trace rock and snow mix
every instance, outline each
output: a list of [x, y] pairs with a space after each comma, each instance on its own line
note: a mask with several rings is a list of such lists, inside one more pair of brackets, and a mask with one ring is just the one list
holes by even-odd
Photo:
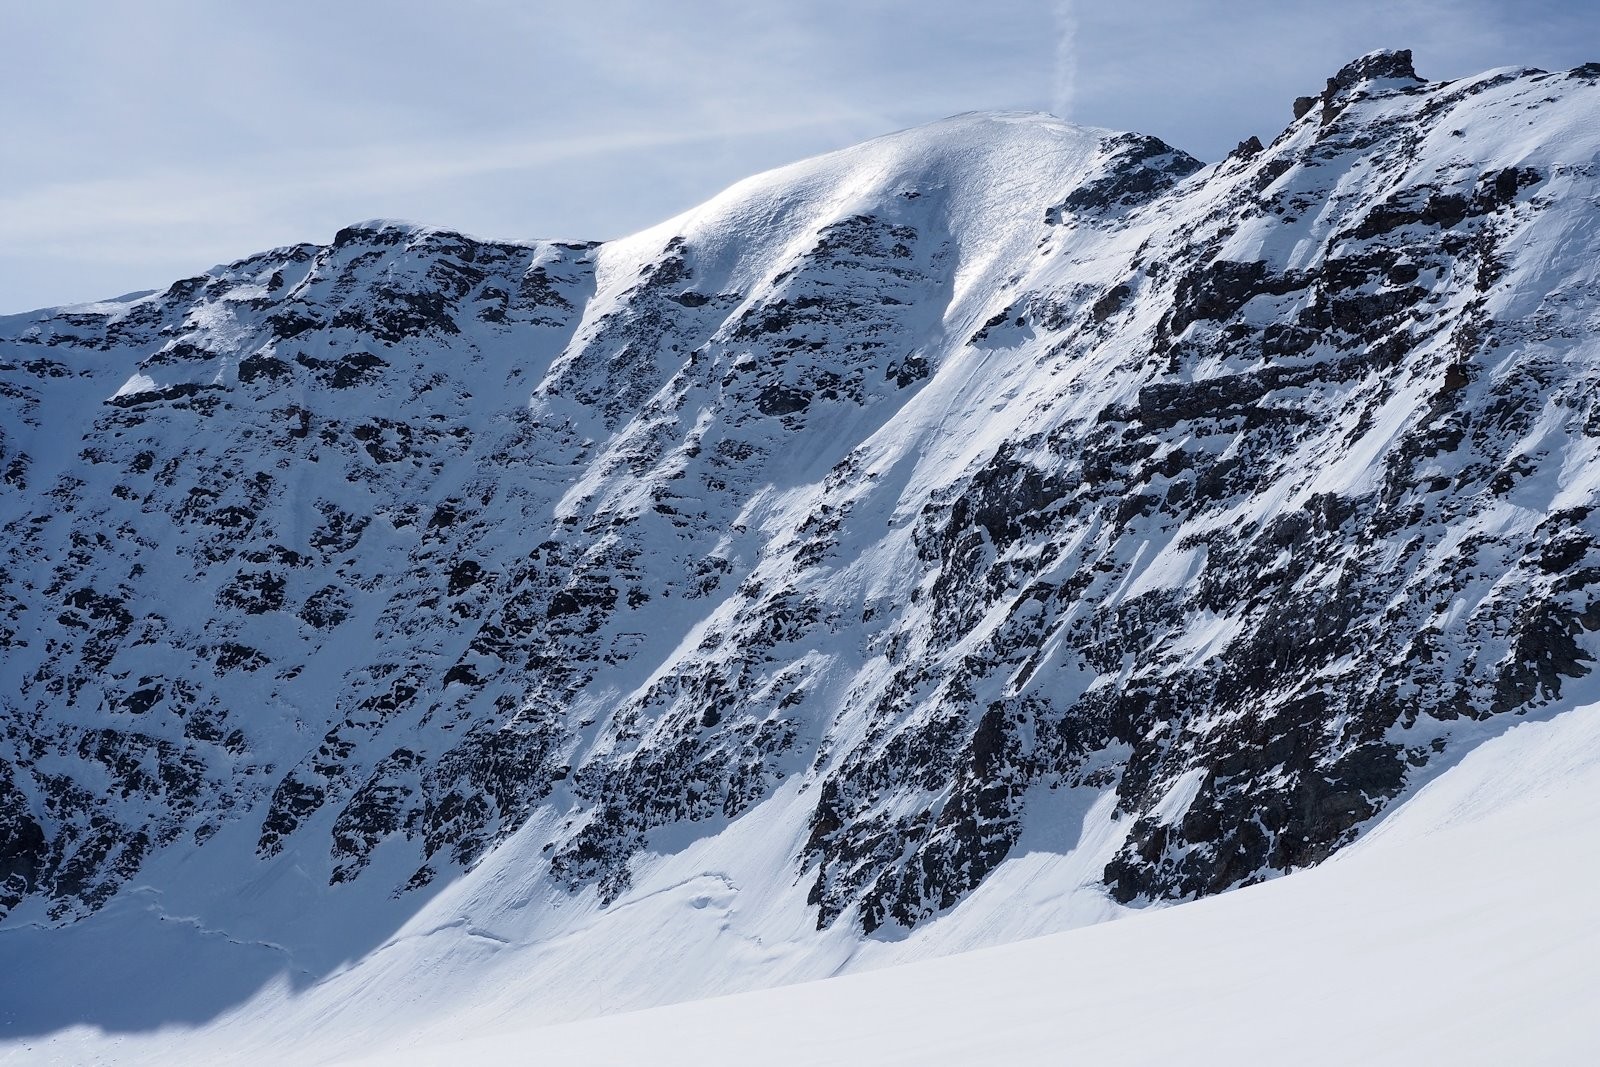
[[[1404, 53], [1373, 53], [1342, 70], [1278, 137], [1208, 167], [1157, 140], [1013, 113], [960, 116], [756, 177], [658, 228], [610, 244], [500, 243], [384, 222], [236, 262], [154, 294], [0, 320], [0, 951], [41, 976], [0, 1018], [20, 1040], [79, 1022], [119, 1031], [268, 1013], [308, 1028], [426, 1028], [414, 1004], [546, 1022], [993, 943], [1249, 884], [1324, 860], [1477, 743], [1582, 697], [1595, 653], [1600, 405], [1600, 66], [1424, 83]], [[161, 960], [185, 961], [188, 978], [129, 992]]]
[[860, 1063], [878, 1065], [1267, 1063], [1328, 1064], [1585, 1064], [1600, 1050], [1600, 1023], [1593, 1011], [1600, 929], [1592, 920], [1592, 887], [1600, 872], [1600, 830], [1588, 812], [1600, 790], [1600, 706], [1587, 706], [1546, 722], [1526, 723], [1476, 749], [1363, 840], [1320, 869], [1195, 904], [1110, 924], [835, 980], [712, 999], [530, 1031], [490, 1025], [360, 1059], [360, 1064], [574, 1062], [601, 1066]]

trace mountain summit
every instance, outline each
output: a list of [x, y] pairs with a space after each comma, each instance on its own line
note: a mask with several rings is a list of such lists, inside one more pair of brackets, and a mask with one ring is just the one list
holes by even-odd
[[[58, 960], [121, 936], [223, 976], [195, 1004], [153, 997], [134, 1017], [52, 1016], [46, 987], [24, 1020], [144, 1028], [232, 1008], [277, 976], [344, 996], [368, 979], [450, 974], [441, 1004], [517, 973], [550, 1018], [639, 1005], [1077, 925], [1146, 904], [1214, 894], [1322, 862], [1484, 738], [1577, 700], [1596, 659], [1600, 398], [1600, 66], [1421, 82], [1407, 52], [1380, 52], [1347, 65], [1275, 138], [1207, 166], [1159, 140], [1014, 112], [963, 115], [763, 174], [656, 228], [607, 244], [497, 242], [380, 221], [220, 267], [157, 294], [0, 319], [0, 915], [0, 938]], [[639, 944], [674, 952], [642, 983]]]

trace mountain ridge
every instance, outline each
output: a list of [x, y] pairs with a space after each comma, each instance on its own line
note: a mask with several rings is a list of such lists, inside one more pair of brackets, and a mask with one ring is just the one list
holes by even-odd
[[[747, 179], [692, 211], [615, 243], [497, 242], [376, 221], [235, 262], [131, 302], [102, 302], [0, 319], [4, 668], [6, 724], [0, 798], [1, 929], [79, 923], [150, 888], [236, 940], [282, 943], [297, 911], [371, 908], [390, 933], [444, 905], [502, 894], [602, 917], [658, 891], [661, 873], [704, 853], [707, 907], [744, 907], [746, 935], [910, 944], [1035, 851], [1072, 863], [1074, 919], [1218, 892], [1322, 861], [1497, 725], [1574, 700], [1596, 655], [1595, 411], [1596, 73], [1502, 70], [1452, 83], [1413, 82], [1409, 52], [1355, 60], [1274, 139], [1207, 166], [1156, 139], [992, 112], [957, 117]], [[717, 842], [757, 815], [771, 834], [770, 867], [718, 890]], [[293, 943], [284, 950], [313, 976], [386, 941], [375, 926], [368, 945]], [[261, 905], [235, 906], [241, 886], [267, 886]]]

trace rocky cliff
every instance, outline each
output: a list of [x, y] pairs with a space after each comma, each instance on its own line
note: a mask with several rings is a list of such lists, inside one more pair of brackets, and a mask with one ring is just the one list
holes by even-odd
[[1208, 166], [1157, 140], [1014, 113], [964, 115], [760, 176], [653, 230], [611, 244], [501, 243], [386, 222], [350, 226], [329, 243], [272, 250], [142, 296], [0, 319], [0, 909], [9, 924], [70, 924], [139, 882], [148, 866], [248, 838], [232, 865], [242, 886], [283, 861], [334, 890], [363, 884], [401, 900], [456, 879], [516, 832], [531, 833], [532, 878], [607, 906], [627, 893], [641, 857], [717, 834], [769, 804], [797, 831], [781, 875], [823, 928], [843, 923], [883, 937], [955, 907], [1005, 861], [1052, 793], [1077, 790], [1115, 798], [1104, 890], [1125, 904], [1210, 894], [1318, 862], [1349, 842], [1407, 790], [1505, 723], [1569, 695], [1593, 668], [1600, 571], [1600, 66], [1425, 82], [1396, 51], [1361, 58], [1296, 105], [1288, 128]]

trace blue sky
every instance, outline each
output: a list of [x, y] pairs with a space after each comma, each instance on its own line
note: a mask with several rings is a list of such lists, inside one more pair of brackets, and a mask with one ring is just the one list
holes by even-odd
[[372, 217], [400, 217], [493, 237], [609, 238], [635, 230], [691, 206], [744, 175], [954, 112], [990, 107], [1051, 110], [1084, 124], [1153, 133], [1211, 160], [1251, 133], [1268, 139], [1288, 121], [1293, 96], [1315, 92], [1344, 61], [1377, 47], [1412, 47], [1422, 76], [1448, 79], [1507, 64], [1562, 68], [1600, 58], [1600, 15], [1592, 1], [1346, 0], [1338, 4], [1292, 0], [988, 0], [809, 0], [793, 3], [710, 0], [587, 0], [580, 4], [480, 0], [279, 0], [271, 4], [152, 0], [136, 3], [0, 0], [0, 38], [8, 43], [0, 84], [0, 313], [155, 287], [264, 248], [305, 240], [327, 241], [341, 224]]

